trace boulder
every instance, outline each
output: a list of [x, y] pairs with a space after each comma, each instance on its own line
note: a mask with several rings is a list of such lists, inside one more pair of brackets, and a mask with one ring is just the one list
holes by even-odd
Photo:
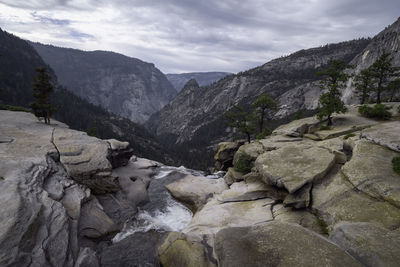
[[288, 207], [286, 207], [282, 204], [275, 204], [272, 209], [274, 220], [275, 222], [290, 223], [294, 223], [306, 228], [312, 231], [317, 233], [327, 235], [327, 230], [324, 224], [314, 215], [307, 210], [298, 210]]
[[255, 167], [259, 173], [263, 176], [263, 180], [267, 183], [277, 187], [286, 189], [289, 193], [293, 193], [305, 185], [325, 176], [329, 171], [335, 162], [335, 156], [326, 149], [308, 145], [299, 144], [297, 145], [288, 146], [277, 150], [266, 152], [258, 157], [255, 163]]
[[335, 226], [334, 230], [331, 236], [331, 240], [347, 251], [351, 255], [366, 266], [376, 267], [383, 266], [398, 266], [400, 262], [400, 233], [390, 231], [386, 229], [370, 223], [366, 223], [358, 222], [354, 223], [346, 222], [341, 222]]
[[128, 142], [122, 142], [115, 139], [107, 139], [109, 140], [105, 140], [109, 143], [111, 151], [111, 152], [109, 156], [110, 161], [113, 169], [121, 166], [125, 166], [133, 155], [133, 150], [130, 146]]
[[79, 250], [79, 255], [76, 260], [74, 267], [100, 267], [100, 264], [95, 251], [87, 247], [83, 248], [81, 248], [80, 252]]
[[52, 140], [58, 151], [60, 156], [60, 160], [70, 176], [79, 183], [83, 184], [89, 187], [93, 192], [98, 194], [119, 191], [120, 187], [116, 178], [111, 175], [112, 165], [108, 159], [110, 151], [110, 147], [108, 142], [89, 136], [85, 133], [67, 129], [56, 128], [53, 133]]
[[114, 222], [103, 210], [103, 208], [94, 196], [92, 196], [92, 199], [83, 205], [81, 211], [81, 216], [79, 222], [79, 232], [80, 236], [83, 236], [89, 238], [100, 238], [116, 232], [118, 229], [117, 225]]
[[215, 199], [211, 200], [200, 210], [195, 214], [191, 222], [182, 232], [199, 235], [207, 234], [205, 235], [213, 234], [226, 227], [245, 226], [253, 225], [273, 220], [271, 209], [271, 205], [276, 202], [273, 199], [266, 198], [252, 201], [234, 202], [222, 203]]
[[400, 124], [397, 120], [392, 122], [382, 123], [370, 128], [366, 129], [361, 132], [361, 137], [380, 145], [388, 148], [397, 152], [400, 152], [400, 134], [399, 136], [400, 128]]
[[243, 173], [240, 172], [236, 170], [232, 167], [231, 167], [229, 168], [228, 169], [226, 175], [230, 177], [233, 182], [238, 182], [243, 181]]
[[283, 202], [284, 206], [287, 207], [292, 207], [298, 209], [305, 208], [309, 206], [311, 199], [310, 195], [311, 191], [312, 185], [311, 183], [305, 185], [294, 193], [287, 195]]
[[220, 194], [216, 196], [217, 200], [223, 203], [232, 202], [248, 201], [266, 198], [271, 198], [275, 199], [276, 193], [274, 192], [271, 193], [271, 187], [263, 183], [259, 182], [248, 183], [242, 182], [236, 182], [231, 185], [230, 189], [224, 191]]
[[260, 154], [264, 153], [264, 147], [262, 143], [258, 141], [253, 141], [253, 142], [245, 144], [239, 147], [239, 148], [235, 154], [234, 157], [233, 161], [233, 165], [236, 166], [241, 157], [243, 157], [243, 156], [252, 160], [255, 160]]
[[309, 127], [314, 126], [319, 124], [320, 122], [317, 118], [313, 117], [309, 117], [311, 118], [305, 118], [293, 121], [287, 124], [281, 126], [274, 130], [272, 134], [275, 135], [281, 135], [295, 137], [302, 137], [304, 133], [308, 133], [308, 131]]
[[160, 259], [161, 264], [164, 266], [178, 267], [185, 266], [191, 266], [208, 267], [217, 266], [217, 262], [212, 253], [212, 247], [208, 246], [206, 242], [202, 239], [192, 236], [188, 236], [181, 233], [175, 232], [171, 232], [166, 239], [162, 245], [158, 248], [158, 252]]
[[345, 176], [354, 187], [362, 191], [375, 198], [387, 201], [400, 208], [400, 178], [398, 174], [393, 171], [391, 160], [392, 158], [400, 156], [400, 153], [395, 152], [385, 147], [380, 146], [365, 140], [362, 140], [357, 142], [353, 150], [353, 155], [351, 159], [342, 169], [342, 171]]
[[168, 184], [166, 187], [173, 197], [187, 206], [194, 212], [201, 208], [206, 202], [216, 194], [220, 193], [228, 188], [223, 178], [215, 179], [211, 179], [201, 176], [188, 175], [183, 178], [175, 182]]
[[216, 155], [215, 153], [214, 159], [216, 162], [215, 167], [217, 171], [219, 170], [226, 171], [228, 168], [233, 166], [233, 160], [235, 152], [239, 149], [238, 148], [245, 142], [222, 142], [218, 144], [218, 147]]
[[298, 225], [285, 223], [272, 222], [250, 227], [235, 227], [223, 229], [216, 234], [215, 243], [215, 253], [218, 259], [219, 266], [279, 266], [364, 266], [356, 260], [342, 249], [327, 239]]

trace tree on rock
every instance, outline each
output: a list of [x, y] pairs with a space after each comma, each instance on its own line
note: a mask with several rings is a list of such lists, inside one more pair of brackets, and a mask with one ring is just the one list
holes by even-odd
[[388, 89], [391, 93], [390, 102], [392, 102], [396, 93], [400, 91], [400, 78], [398, 78], [394, 80], [390, 82], [389, 81], [388, 88]]
[[385, 89], [386, 91], [388, 83], [391, 77], [399, 76], [398, 75], [397, 71], [400, 69], [396, 67], [393, 67], [392, 63], [393, 59], [389, 53], [383, 53], [369, 68], [373, 77], [376, 79], [376, 87], [374, 88], [376, 92], [376, 103], [380, 104], [381, 102], [381, 94]]
[[368, 69], [363, 69], [359, 74], [355, 76], [353, 84], [355, 87], [355, 94], [359, 96], [360, 102], [361, 104], [365, 104], [368, 99], [370, 95], [370, 93], [373, 88], [373, 77], [371, 71]]
[[342, 60], [336, 60], [330, 59], [326, 68], [316, 73], [320, 76], [325, 77], [321, 82], [321, 88], [328, 90], [327, 92], [322, 94], [319, 99], [320, 110], [317, 115], [320, 120], [326, 117], [328, 121], [326, 125], [331, 126], [332, 124], [332, 114], [336, 112], [337, 113], [345, 113], [347, 109], [341, 99], [341, 89], [344, 88], [345, 84], [349, 77], [350, 76], [343, 71], [351, 67]]
[[51, 79], [47, 72], [46, 68], [42, 67], [38, 67], [40, 68], [36, 68], [37, 75], [36, 76], [33, 83], [33, 93], [34, 101], [30, 105], [32, 109], [35, 116], [39, 118], [44, 118], [46, 124], [50, 124], [50, 119], [52, 108], [50, 100], [50, 96], [54, 89], [50, 81]]
[[264, 129], [264, 124], [265, 120], [270, 118], [270, 115], [278, 110], [278, 102], [271, 98], [269, 94], [268, 93], [264, 93], [258, 97], [252, 105], [252, 106], [255, 110], [256, 117], [258, 122], [259, 133], [263, 135]]
[[229, 126], [236, 129], [240, 132], [246, 135], [248, 141], [250, 144], [251, 139], [251, 135], [254, 133], [256, 128], [254, 122], [254, 116], [250, 113], [244, 110], [242, 107], [235, 105], [232, 110], [226, 113], [226, 117], [228, 120], [228, 126]]

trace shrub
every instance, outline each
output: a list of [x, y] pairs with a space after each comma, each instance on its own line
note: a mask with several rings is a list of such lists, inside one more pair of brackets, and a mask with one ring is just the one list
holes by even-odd
[[392, 163], [393, 169], [396, 173], [400, 175], [400, 157], [395, 157], [392, 159]]
[[235, 164], [234, 167], [235, 170], [244, 174], [246, 174], [250, 172], [253, 166], [253, 158], [249, 155], [244, 153], [240, 153], [238, 159]]
[[363, 116], [365, 117], [378, 119], [383, 120], [389, 120], [392, 116], [391, 112], [387, 110], [391, 108], [392, 107], [386, 107], [385, 105], [381, 104], [377, 104], [373, 106], [375, 107], [371, 107], [364, 105], [363, 105], [358, 108], [358, 112]]
[[330, 126], [322, 125], [319, 127], [319, 130], [322, 130], [320, 131], [325, 130], [331, 130], [332, 128]]
[[352, 133], [350, 133], [346, 135], [342, 138], [346, 140], [347, 139], [351, 137], [354, 137], [356, 135]]
[[18, 111], [29, 112], [31, 112], [31, 109], [19, 106], [15, 106], [9, 105], [0, 104], [0, 110]]
[[263, 133], [259, 133], [256, 137], [257, 140], [264, 139], [265, 139], [266, 135]]

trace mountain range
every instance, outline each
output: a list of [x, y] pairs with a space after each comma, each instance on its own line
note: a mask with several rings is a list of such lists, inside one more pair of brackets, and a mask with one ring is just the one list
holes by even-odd
[[206, 86], [211, 84], [232, 73], [224, 72], [192, 72], [190, 73], [170, 74], [166, 74], [167, 79], [168, 79], [177, 91], [178, 92], [182, 90], [184, 86], [189, 80], [194, 79], [197, 81], [200, 86]]

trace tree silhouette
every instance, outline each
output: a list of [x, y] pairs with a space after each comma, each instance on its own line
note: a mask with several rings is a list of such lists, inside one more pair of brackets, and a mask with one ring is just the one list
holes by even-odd
[[53, 91], [53, 86], [50, 81], [51, 79], [47, 72], [46, 67], [39, 67], [35, 69], [37, 73], [32, 86], [33, 88], [33, 93], [34, 101], [30, 103], [30, 105], [35, 116], [39, 118], [44, 118], [46, 124], [50, 124], [50, 118], [52, 110], [51, 102], [50, 100], [50, 96]]

